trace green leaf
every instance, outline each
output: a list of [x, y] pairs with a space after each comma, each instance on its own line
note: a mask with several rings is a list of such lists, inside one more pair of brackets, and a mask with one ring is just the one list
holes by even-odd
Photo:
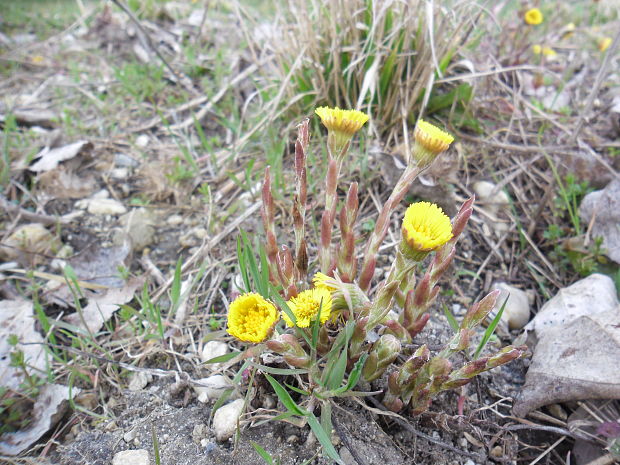
[[272, 465], [274, 464], [273, 460], [270, 454], [257, 443], [253, 441], [250, 441], [250, 442], [256, 451], [259, 455], [267, 464]]
[[276, 380], [268, 374], [265, 374], [266, 379], [268, 380], [275, 392], [278, 397], [284, 406], [290, 411], [296, 414], [301, 416], [305, 416], [308, 412], [303, 409], [297, 405], [283, 386]]
[[228, 399], [234, 390], [233, 388], [229, 388], [225, 390], [224, 390], [220, 396], [216, 401], [210, 413], [210, 417], [209, 422], [210, 423], [212, 418], [215, 413]]
[[355, 364], [349, 376], [348, 381], [346, 385], [335, 390], [333, 394], [341, 394], [350, 390], [354, 388], [357, 384], [361, 375], [363, 367], [368, 356], [368, 354], [363, 354], [360, 358]]
[[270, 367], [249, 361], [250, 365], [265, 373], [268, 373], [276, 375], [288, 375], [303, 374], [308, 373], [308, 369], [300, 369], [280, 368]]
[[241, 237], [237, 237], [237, 255], [239, 266], [240, 273], [241, 273], [245, 289], [242, 289], [242, 291], [251, 292], [250, 282], [249, 279], [247, 266], [245, 258], [245, 251], [242, 242]]
[[504, 301], [500, 309], [495, 317], [489, 325], [484, 334], [484, 335], [477, 348], [474, 355], [474, 360], [477, 359], [491, 337], [501, 318], [510, 295], [510, 293]]
[[348, 359], [347, 354], [348, 356], [347, 346], [345, 345], [342, 350], [339, 357], [335, 363], [332, 368], [326, 384], [328, 389], [332, 390], [340, 387], [343, 381], [346, 370], [347, 361]]
[[171, 287], [171, 308], [176, 309], [180, 301], [181, 285], [181, 275], [182, 263], [180, 257], [177, 262], [174, 275], [173, 280]]
[[454, 316], [445, 303], [443, 305], [443, 310], [446, 317], [451, 327], [455, 332], [459, 330], [459, 325], [457, 321]]
[[326, 454], [333, 460], [340, 465], [344, 465], [344, 463], [341, 458], [340, 458], [331, 441], [331, 430], [327, 433], [322, 427], [318, 420], [314, 414], [310, 412], [308, 412], [307, 418], [309, 426], [322, 446]]
[[218, 356], [212, 358], [202, 363], [206, 364], [219, 363], [226, 362], [234, 358], [238, 355], [242, 353], [242, 352], [237, 351], [233, 351], [233, 352], [228, 353]]

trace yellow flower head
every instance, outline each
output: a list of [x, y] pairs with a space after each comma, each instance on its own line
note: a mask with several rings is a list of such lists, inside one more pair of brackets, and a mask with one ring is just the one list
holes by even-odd
[[436, 155], [448, 149], [450, 145], [454, 140], [454, 137], [448, 133], [425, 121], [419, 120], [414, 131], [414, 137], [416, 142], [429, 151]]
[[547, 46], [543, 46], [545, 47], [542, 47], [542, 53], [545, 57], [552, 58], [556, 57], [557, 56], [557, 52], [552, 48]]
[[[301, 327], [309, 327], [316, 318], [319, 311], [320, 311], [319, 319], [321, 324], [325, 323], [330, 315], [332, 307], [332, 297], [331, 292], [326, 288], [318, 287], [313, 289], [307, 290], [300, 293], [295, 297], [291, 298], [287, 303], [289, 308], [295, 316], [296, 320], [296, 326]], [[287, 325], [290, 327], [294, 326], [293, 321], [289, 318], [287, 314], [283, 312], [282, 316]]]
[[442, 152], [448, 149], [450, 145], [454, 140], [452, 135], [425, 121], [419, 119], [414, 131], [414, 136], [415, 142], [411, 161], [416, 162], [418, 166], [423, 168], [427, 166]]
[[315, 112], [320, 118], [325, 127], [330, 131], [340, 132], [346, 135], [350, 138], [368, 121], [369, 117], [367, 114], [357, 110], [344, 110], [337, 108], [320, 107], [315, 110]]
[[246, 293], [236, 298], [230, 305], [228, 312], [227, 323], [228, 325], [227, 332], [242, 341], [257, 343], [264, 341], [271, 335], [273, 328], [279, 317], [278, 313], [274, 305], [256, 293]]
[[612, 39], [609, 37], [603, 37], [605, 38], [601, 38], [598, 42], [598, 47], [599, 51], [604, 52], [608, 49], [612, 42]]
[[542, 23], [544, 19], [542, 12], [537, 8], [531, 8], [525, 13], [524, 18], [525, 22], [529, 25], [538, 25]]
[[320, 118], [323, 124], [328, 130], [328, 144], [334, 156], [339, 156], [353, 136], [368, 120], [369, 116], [361, 111], [353, 110], [344, 110], [337, 108], [319, 107], [314, 111]]
[[533, 45], [532, 45], [531, 49], [532, 51], [535, 55], [539, 55], [542, 53], [542, 49], [541, 45], [537, 44]]
[[312, 280], [313, 284], [314, 284], [315, 288], [323, 288], [329, 291], [334, 291], [338, 289], [337, 285], [338, 281], [331, 277], [321, 272], [316, 272]]
[[405, 213], [402, 226], [402, 233], [405, 250], [410, 255], [418, 256], [421, 252], [422, 257], [427, 253], [441, 246], [447, 242], [452, 238], [452, 228], [450, 220], [444, 213], [441, 208], [434, 204], [427, 202], [417, 202], [409, 206]]

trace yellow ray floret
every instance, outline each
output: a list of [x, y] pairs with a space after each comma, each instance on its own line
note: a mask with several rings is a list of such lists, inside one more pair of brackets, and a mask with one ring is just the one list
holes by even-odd
[[315, 110], [315, 112], [320, 118], [325, 127], [330, 131], [341, 133], [349, 137], [353, 136], [369, 119], [369, 115], [357, 110], [345, 110], [337, 108], [320, 107]]
[[334, 291], [338, 289], [337, 285], [337, 281], [333, 278], [321, 272], [317, 272], [313, 277], [312, 281], [316, 289], [317, 288], [324, 288], [330, 291]]
[[542, 23], [544, 19], [542, 12], [537, 8], [532, 8], [525, 12], [524, 18], [525, 22], [529, 25], [538, 25]]
[[450, 220], [437, 205], [427, 202], [418, 202], [410, 205], [406, 211], [403, 221], [402, 231], [403, 238], [408, 246], [415, 251], [420, 252], [429, 252], [439, 247], [449, 241], [452, 237], [452, 228]]
[[415, 141], [427, 150], [436, 155], [448, 149], [450, 145], [454, 140], [454, 137], [448, 133], [425, 121], [419, 119], [414, 132]]
[[228, 325], [227, 332], [242, 341], [257, 343], [264, 341], [271, 335], [273, 328], [279, 317], [278, 312], [274, 305], [256, 293], [246, 293], [236, 298], [229, 306], [227, 321]]
[[612, 43], [612, 39], [609, 37], [604, 37], [606, 38], [601, 38], [598, 42], [598, 47], [599, 51], [604, 52], [607, 50]]
[[[301, 327], [309, 327], [316, 318], [320, 310], [319, 320], [322, 325], [326, 322], [330, 315], [332, 307], [332, 299], [331, 292], [327, 289], [322, 287], [318, 287], [313, 289], [307, 290], [300, 293], [295, 297], [291, 298], [287, 303], [289, 308], [295, 316], [296, 320], [296, 326]], [[292, 327], [293, 323], [286, 313], [281, 314], [288, 327]]]

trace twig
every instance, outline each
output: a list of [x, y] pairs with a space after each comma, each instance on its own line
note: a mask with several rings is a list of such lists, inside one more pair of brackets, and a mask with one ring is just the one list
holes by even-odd
[[[468, 452], [457, 448], [440, 440], [436, 439], [431, 436], [416, 430], [413, 426], [402, 417], [400, 415], [392, 414], [390, 418], [416, 436], [424, 439], [436, 445], [453, 452], [481, 462], [485, 462], [487, 458], [485, 454], [477, 454]], [[378, 401], [371, 397], [367, 397], [368, 400], [381, 410], [391, 413]]]
[[121, 0], [113, 0], [111, 1], [124, 11], [135, 24], [144, 37], [146, 44], [158, 57], [168, 69], [179, 81], [184, 88], [196, 96], [197, 93], [196, 89], [191, 85], [191, 82], [188, 77], [175, 70], [161, 53], [157, 47], [155, 47], [148, 32], [144, 28], [141, 23], [128, 6]]
[[590, 112], [596, 96], [601, 86], [608, 69], [610, 63], [615, 54], [620, 42], [620, 29], [619, 29], [612, 44], [606, 52], [605, 57], [596, 78], [585, 105], [579, 116], [576, 126], [573, 130], [569, 140], [573, 145], [577, 139], [585, 121], [586, 117]]
[[368, 465], [364, 458], [360, 456], [357, 450], [352, 443], [348, 430], [337, 420], [337, 416], [333, 414], [332, 419], [332, 423], [336, 432], [344, 444], [351, 454], [353, 458], [357, 463], [359, 465]]

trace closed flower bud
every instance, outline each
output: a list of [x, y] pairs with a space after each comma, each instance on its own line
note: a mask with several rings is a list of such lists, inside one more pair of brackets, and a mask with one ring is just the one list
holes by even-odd
[[377, 342], [370, 353], [363, 370], [363, 375], [367, 381], [372, 381], [380, 377], [388, 366], [395, 360], [399, 353], [401, 348], [401, 345], [397, 338], [390, 334], [384, 334]]

